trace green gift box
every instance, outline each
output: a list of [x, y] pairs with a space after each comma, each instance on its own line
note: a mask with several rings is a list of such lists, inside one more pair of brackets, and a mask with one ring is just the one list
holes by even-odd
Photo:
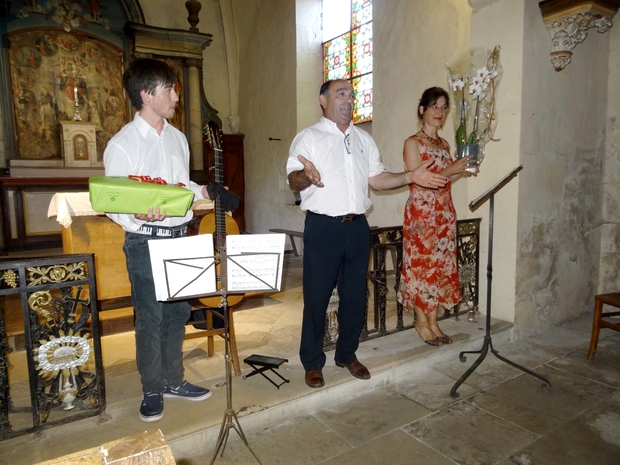
[[100, 212], [111, 213], [146, 214], [152, 205], [154, 209], [159, 208], [166, 211], [167, 216], [185, 216], [194, 199], [194, 193], [190, 190], [183, 187], [172, 185], [157, 184], [150, 182], [141, 182], [121, 176], [101, 176], [89, 178], [89, 188], [90, 200], [93, 210]]

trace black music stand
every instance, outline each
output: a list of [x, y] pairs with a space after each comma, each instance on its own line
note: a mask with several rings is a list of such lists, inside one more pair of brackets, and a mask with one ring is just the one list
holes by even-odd
[[226, 446], [230, 429], [234, 429], [258, 463], [262, 465], [262, 463], [250, 446], [244, 433], [232, 404], [232, 383], [230, 347], [227, 295], [225, 283], [226, 269], [226, 257], [224, 252], [224, 255], [220, 254], [220, 265], [222, 284], [222, 289], [221, 293], [222, 299], [222, 305], [224, 320], [224, 329], [226, 377], [226, 391], [227, 405], [222, 423], [212, 458], [210, 464], [214, 463], [220, 450], [222, 457]]
[[464, 363], [466, 360], [465, 354], [481, 354], [473, 364], [454, 385], [449, 393], [452, 398], [458, 398], [460, 394], [456, 392], [458, 388], [484, 360], [489, 350], [500, 360], [533, 376], [545, 382], [542, 388], [547, 388], [551, 386], [551, 382], [546, 378], [522, 366], [503, 357], [493, 348], [490, 330], [491, 325], [492, 267], [493, 231], [494, 201], [494, 195], [516, 176], [518, 172], [522, 170], [523, 164], [512, 171], [485, 193], [469, 204], [469, 209], [473, 212], [488, 200], [490, 201], [489, 212], [489, 231], [487, 277], [487, 297], [486, 330], [483, 345], [481, 349], [476, 351], [466, 351], [460, 352], [459, 357], [460, 361]]
[[[237, 271], [243, 273], [260, 283], [261, 288], [265, 289], [276, 290], [276, 284], [271, 284], [252, 272], [252, 269], [247, 268], [247, 264], [241, 262], [241, 258], [248, 258], [252, 256], [269, 255], [274, 255], [274, 253], [256, 252], [243, 252], [239, 254], [227, 254], [225, 245], [217, 247], [219, 251], [220, 273], [220, 293], [222, 297], [222, 305], [225, 325], [224, 330], [226, 370], [226, 381], [227, 406], [210, 465], [214, 463], [220, 450], [222, 457], [226, 446], [230, 429], [234, 429], [240, 437], [257, 462], [262, 465], [262, 463], [250, 446], [244, 434], [235, 411], [232, 405], [232, 378], [230, 364], [231, 364], [228, 319], [227, 293], [229, 288], [228, 283], [228, 260], [238, 268]], [[282, 249], [275, 268], [279, 269], [281, 257], [283, 253], [284, 241], [282, 241]], [[280, 278], [276, 272], [275, 282], [278, 282]], [[242, 292], [240, 289], [235, 291]]]

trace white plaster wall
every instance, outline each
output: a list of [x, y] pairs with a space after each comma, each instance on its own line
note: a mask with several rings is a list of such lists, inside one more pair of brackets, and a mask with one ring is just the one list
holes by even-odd
[[[393, 0], [388, 2], [375, 2], [373, 12], [373, 70], [373, 120], [371, 128], [364, 128], [371, 132], [382, 155], [383, 161], [388, 171], [399, 172], [404, 170], [402, 154], [404, 140], [419, 130], [417, 108], [420, 96], [425, 89], [432, 86], [439, 86], [447, 89], [446, 63], [468, 48], [471, 9], [466, 2], [459, 0]], [[408, 194], [408, 188], [402, 188], [397, 191], [371, 192], [373, 206], [369, 212], [370, 225], [383, 226], [402, 225], [403, 213]], [[465, 187], [469, 181], [462, 180], [453, 185], [453, 196], [459, 217], [465, 218], [466, 194]], [[441, 135], [453, 145], [453, 125], [450, 116]]]
[[[239, 101], [240, 131], [245, 134], [246, 229], [253, 233], [266, 233], [270, 228], [287, 226], [298, 210], [296, 206], [282, 204], [282, 169], [286, 161], [290, 144], [297, 131], [296, 9], [295, 0], [237, 0], [233, 3], [239, 38], [239, 74], [240, 86]], [[290, 205], [294, 200], [292, 193], [286, 192]]]
[[[504, 72], [497, 91], [497, 101], [498, 123], [494, 136], [499, 141], [486, 143], [485, 156], [478, 177], [468, 180], [468, 198], [475, 200], [520, 164], [520, 141], [523, 88], [524, 4], [524, 0], [505, 0], [497, 2], [478, 3], [471, 22], [471, 47], [484, 47], [491, 49], [497, 45], [501, 46], [500, 59]], [[494, 317], [514, 322], [515, 294], [517, 212], [519, 186], [518, 178], [513, 180], [494, 196], [492, 262], [491, 312]], [[481, 217], [480, 266], [480, 312], [487, 313], [487, 270], [489, 254], [489, 236], [490, 202], [486, 202], [475, 211], [468, 214], [473, 217]]]

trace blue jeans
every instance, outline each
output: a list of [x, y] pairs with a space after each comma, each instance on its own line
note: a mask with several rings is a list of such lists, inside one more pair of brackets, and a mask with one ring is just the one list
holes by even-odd
[[185, 326], [191, 311], [190, 305], [185, 301], [163, 302], [157, 301], [147, 240], [157, 239], [150, 236], [126, 232], [123, 249], [126, 257], [126, 262], [131, 288], [131, 294], [134, 311], [137, 368], [141, 378], [143, 392], [163, 392], [166, 386], [177, 386], [183, 382], [184, 370], [182, 358], [182, 348], [185, 332]]

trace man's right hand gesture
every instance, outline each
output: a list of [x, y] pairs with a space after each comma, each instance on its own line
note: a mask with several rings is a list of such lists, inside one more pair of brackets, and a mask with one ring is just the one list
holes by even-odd
[[423, 187], [436, 189], [445, 186], [449, 179], [444, 176], [430, 171], [428, 169], [434, 162], [434, 160], [429, 160], [410, 172], [412, 175], [412, 182]]
[[301, 155], [296, 156], [303, 165], [303, 169], [289, 173], [289, 183], [292, 190], [299, 192], [305, 189], [311, 185], [314, 185], [321, 188], [324, 187], [320, 174], [313, 163]]

